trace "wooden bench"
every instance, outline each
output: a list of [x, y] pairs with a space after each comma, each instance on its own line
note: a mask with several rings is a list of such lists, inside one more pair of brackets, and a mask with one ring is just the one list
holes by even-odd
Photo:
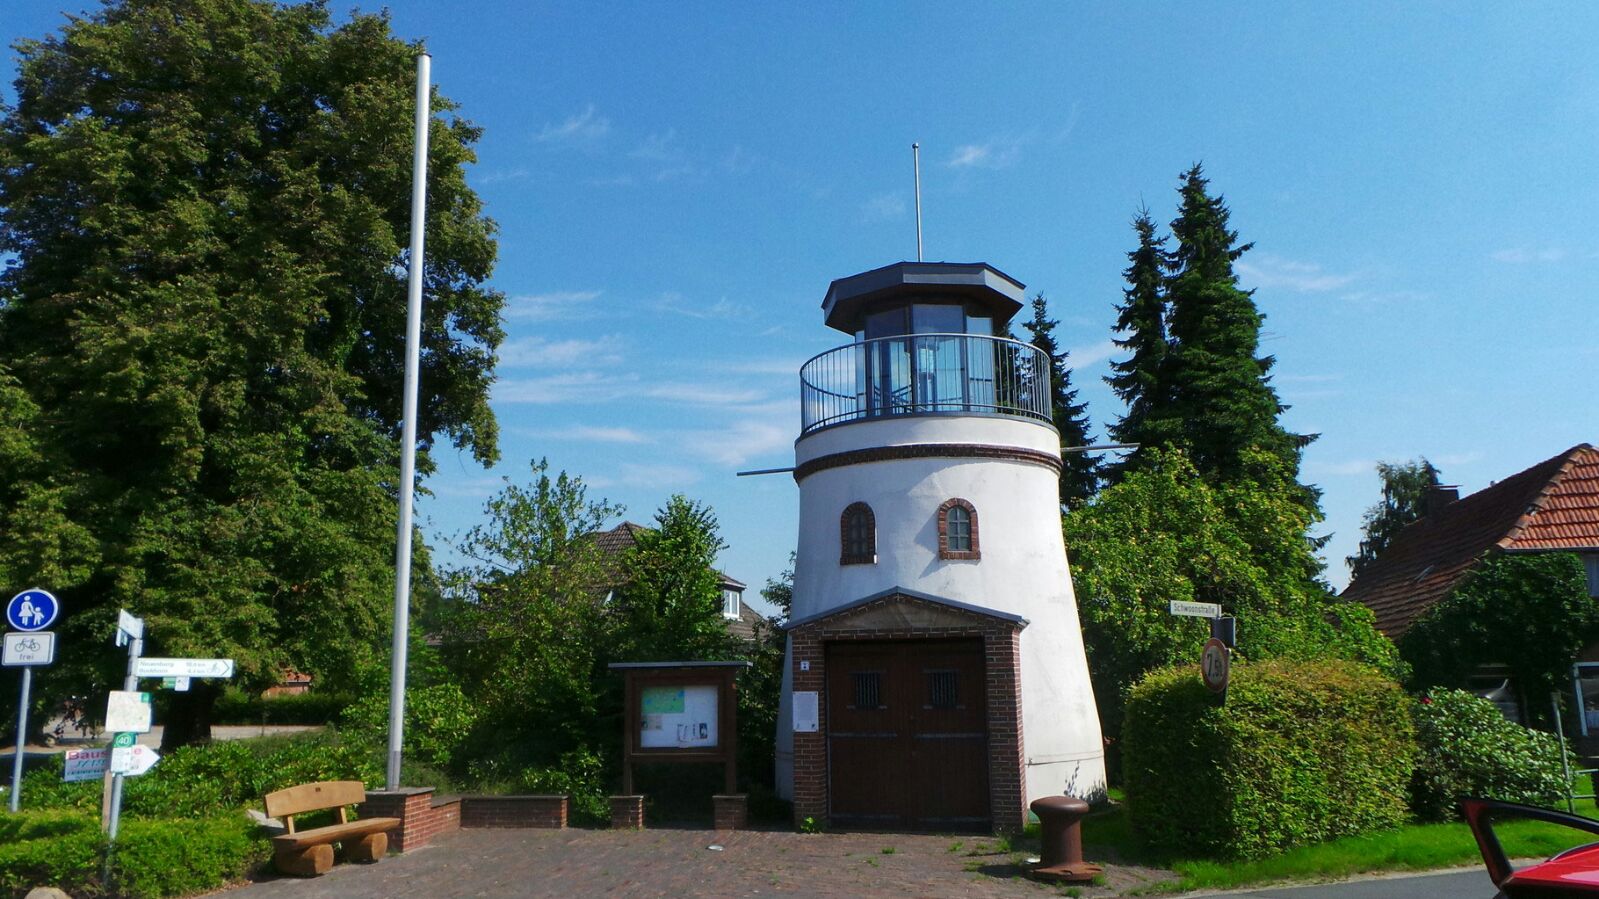
[[[387, 832], [402, 824], [401, 819], [385, 817], [350, 821], [345, 807], [363, 802], [366, 797], [365, 786], [357, 780], [305, 784], [274, 792], [264, 796], [267, 816], [283, 819], [287, 832], [273, 838], [275, 864], [281, 872], [302, 876], [317, 876], [325, 873], [334, 865], [333, 843], [343, 843], [349, 861], [376, 862], [387, 852]], [[336, 809], [338, 823], [296, 832], [293, 815]]]

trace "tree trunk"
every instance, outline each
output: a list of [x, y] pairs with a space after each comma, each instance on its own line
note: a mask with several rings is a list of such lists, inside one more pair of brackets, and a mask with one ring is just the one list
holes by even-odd
[[208, 742], [212, 739], [211, 725], [214, 706], [221, 692], [221, 687], [197, 679], [189, 691], [172, 693], [173, 700], [165, 720], [159, 751], [164, 754], [186, 745]]

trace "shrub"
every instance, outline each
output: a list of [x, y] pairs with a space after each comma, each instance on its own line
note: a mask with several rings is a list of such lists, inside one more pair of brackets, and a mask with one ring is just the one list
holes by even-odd
[[269, 843], [259, 835], [257, 826], [240, 814], [172, 821], [124, 820], [111, 864], [112, 889], [99, 879], [106, 845], [96, 817], [75, 812], [47, 811], [0, 816], [0, 895], [21, 896], [34, 886], [52, 885], [79, 896], [165, 897], [187, 895], [220, 887], [245, 875], [269, 857]]
[[325, 693], [316, 691], [267, 697], [251, 694], [236, 688], [229, 688], [218, 699], [213, 709], [213, 721], [218, 724], [259, 724], [320, 725], [335, 722], [354, 701], [350, 695], [335, 692]]
[[584, 823], [598, 823], [608, 820], [609, 810], [605, 760], [588, 750], [579, 749], [563, 753], [557, 767], [529, 768], [521, 772], [517, 785], [520, 790], [532, 793], [565, 794], [570, 797], [570, 810], [574, 819]]
[[[477, 710], [455, 683], [444, 683], [408, 690], [405, 706], [405, 750], [407, 757], [429, 767], [448, 769], [468, 739], [477, 720]], [[385, 694], [371, 696], [351, 706], [344, 715], [345, 725], [361, 739], [378, 746], [387, 736], [390, 698]]]
[[1332, 660], [1299, 663], [1278, 660], [1235, 665], [1225, 705], [1204, 687], [1196, 665], [1152, 672], [1129, 692], [1124, 738], [1126, 792], [1133, 831], [1151, 847], [1196, 855], [1255, 857], [1285, 848], [1398, 825], [1406, 819], [1405, 795], [1412, 769], [1414, 738], [1405, 695], [1395, 682], [1362, 665]]
[[1414, 704], [1412, 708], [1419, 750], [1411, 788], [1411, 808], [1422, 820], [1446, 820], [1459, 817], [1458, 800], [1467, 795], [1551, 807], [1569, 792], [1556, 736], [1528, 729], [1506, 719], [1491, 702], [1460, 690], [1438, 690]]

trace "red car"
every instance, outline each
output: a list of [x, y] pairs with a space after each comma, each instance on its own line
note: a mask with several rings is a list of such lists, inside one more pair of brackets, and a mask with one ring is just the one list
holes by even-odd
[[1466, 819], [1477, 842], [1490, 877], [1505, 899], [1520, 899], [1524, 897], [1568, 897], [1599, 896], [1599, 843], [1589, 843], [1562, 852], [1548, 861], [1518, 870], [1512, 868], [1493, 830], [1495, 820], [1510, 818], [1524, 818], [1554, 823], [1599, 836], [1599, 821], [1542, 808], [1513, 803], [1479, 799], [1463, 799], [1461, 805]]

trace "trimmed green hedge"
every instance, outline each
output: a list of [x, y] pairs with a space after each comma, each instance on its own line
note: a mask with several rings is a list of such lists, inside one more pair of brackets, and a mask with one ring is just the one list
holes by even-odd
[[1397, 683], [1366, 667], [1341, 661], [1235, 663], [1225, 706], [1203, 686], [1197, 665], [1152, 672], [1130, 690], [1123, 734], [1125, 785], [1133, 832], [1153, 848], [1182, 852], [1185, 856], [1257, 857], [1286, 848], [1403, 824], [1406, 817], [1406, 793], [1415, 753], [1408, 699]]
[[49, 811], [0, 815], [0, 896], [20, 897], [36, 886], [56, 886], [77, 897], [123, 896], [132, 897], [182, 896], [215, 889], [238, 880], [267, 860], [271, 850], [259, 827], [241, 814], [174, 821], [124, 820], [111, 864], [111, 889], [99, 878], [106, 845], [96, 817], [75, 812]]
[[1462, 690], [1436, 690], [1413, 705], [1419, 751], [1411, 788], [1411, 807], [1419, 819], [1437, 821], [1459, 818], [1459, 798], [1471, 796], [1553, 807], [1570, 789], [1561, 760], [1559, 744], [1555, 735], [1532, 730], [1506, 719], [1493, 703]]

